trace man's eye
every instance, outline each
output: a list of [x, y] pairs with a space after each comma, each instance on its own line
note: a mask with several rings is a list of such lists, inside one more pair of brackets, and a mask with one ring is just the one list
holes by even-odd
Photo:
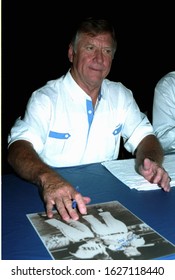
[[110, 49], [104, 49], [103, 52], [107, 54], [112, 54], [112, 50]]
[[93, 50], [95, 48], [92, 46], [87, 46], [86, 49], [89, 50]]

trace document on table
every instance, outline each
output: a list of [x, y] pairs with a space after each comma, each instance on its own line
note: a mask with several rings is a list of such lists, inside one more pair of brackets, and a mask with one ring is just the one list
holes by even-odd
[[[153, 190], [159, 189], [161, 188], [156, 185], [158, 184], [152, 184], [147, 181], [144, 177], [138, 174], [135, 170], [135, 159], [125, 159], [121, 160], [115, 160], [103, 162], [102, 165], [104, 166], [116, 177], [131, 189], [136, 189], [140, 191]], [[171, 187], [175, 187], [175, 154], [168, 154], [170, 155], [165, 155], [163, 165], [166, 170], [171, 178]]]

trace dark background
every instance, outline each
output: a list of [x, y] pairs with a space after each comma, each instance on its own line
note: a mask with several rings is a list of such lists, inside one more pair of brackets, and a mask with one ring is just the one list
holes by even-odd
[[160, 78], [169, 71], [175, 70], [175, 28], [173, 8], [170, 1], [166, 1], [161, 5], [159, 1], [156, 8], [147, 3], [136, 1], [121, 1], [93, 2], [82, 1], [79, 5], [75, 2], [48, 1], [32, 0], [28, 1], [12, 0], [2, 0], [2, 109], [2, 173], [8, 173], [12, 171], [6, 160], [7, 154], [7, 135], [16, 118], [23, 114], [27, 100], [33, 91], [43, 85], [49, 80], [57, 78], [61, 75], [66, 73], [69, 67], [69, 62], [67, 57], [67, 53], [70, 36], [75, 24], [83, 18], [87, 16], [95, 16], [108, 18], [112, 21], [116, 29], [118, 47], [109, 78], [115, 81], [119, 81], [132, 90], [134, 96], [142, 111], [147, 112], [150, 119], [152, 122], [151, 115], [154, 86]]

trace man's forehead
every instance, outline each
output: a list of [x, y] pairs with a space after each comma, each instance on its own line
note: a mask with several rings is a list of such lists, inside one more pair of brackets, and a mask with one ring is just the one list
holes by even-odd
[[83, 39], [83, 43], [87, 43], [94, 44], [97, 42], [101, 43], [108, 42], [109, 45], [113, 44], [112, 43], [112, 39], [109, 33], [103, 33], [95, 35], [90, 34], [86, 33], [85, 33], [81, 35], [80, 40], [80, 42], [82, 38]]

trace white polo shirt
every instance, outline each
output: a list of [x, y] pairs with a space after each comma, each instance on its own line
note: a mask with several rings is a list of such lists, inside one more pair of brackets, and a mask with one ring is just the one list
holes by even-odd
[[106, 79], [102, 83], [100, 96], [94, 110], [91, 98], [81, 89], [71, 76], [69, 70], [66, 75], [54, 80], [50, 81], [44, 86], [34, 92], [31, 96], [28, 102], [24, 118], [17, 119], [8, 136], [8, 141], [9, 145], [15, 141], [23, 139], [31, 142], [34, 148], [44, 162], [51, 166], [56, 167], [72, 166], [90, 163], [100, 162], [117, 159], [119, 151], [121, 137], [123, 137], [125, 143], [125, 147], [129, 152], [133, 153], [140, 141], [148, 134], [154, 134], [152, 126], [145, 115], [141, 113], [133, 97], [132, 92], [119, 82], [113, 82]]

